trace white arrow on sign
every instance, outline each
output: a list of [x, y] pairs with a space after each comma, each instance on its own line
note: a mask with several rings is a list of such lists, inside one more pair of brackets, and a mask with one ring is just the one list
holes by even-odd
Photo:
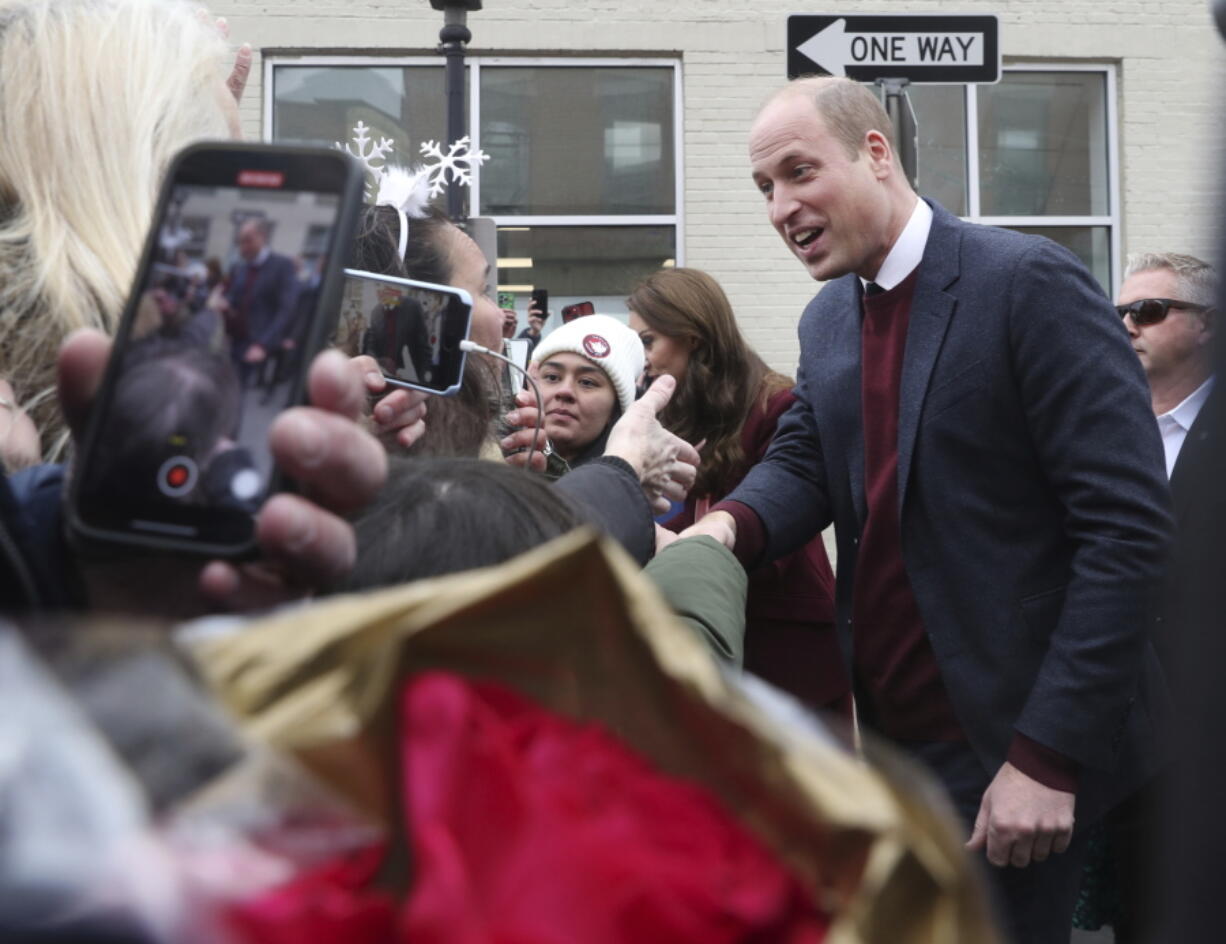
[[795, 48], [832, 75], [845, 76], [847, 66], [982, 66], [984, 61], [984, 34], [978, 33], [932, 32], [890, 33], [881, 32], [855, 33], [846, 32], [846, 22], [841, 17]]

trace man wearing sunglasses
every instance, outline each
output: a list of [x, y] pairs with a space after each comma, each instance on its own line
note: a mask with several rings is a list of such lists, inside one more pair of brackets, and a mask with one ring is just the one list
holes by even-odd
[[[1211, 479], [1210, 465], [1204, 461], [1212, 430], [1218, 427], [1212, 356], [1217, 277], [1211, 265], [1193, 256], [1173, 253], [1149, 253], [1130, 256], [1116, 306], [1149, 382], [1153, 409], [1162, 436], [1178, 540], [1167, 568], [1161, 616], [1153, 640], [1165, 670], [1171, 671], [1188, 622], [1182, 608], [1190, 596], [1189, 576], [1196, 570], [1180, 555], [1197, 544], [1185, 540], [1220, 489]], [[1119, 910], [1113, 920], [1115, 940], [1121, 944], [1154, 939], [1163, 921], [1154, 892], [1156, 847], [1159, 837], [1159, 811], [1161, 781], [1139, 792], [1111, 813], [1106, 821], [1115, 858], [1114, 871], [1120, 887]]]
[[1163, 439], [1167, 472], [1177, 495], [1177, 460], [1193, 429], [1197, 429], [1197, 421], [1213, 385], [1211, 358], [1216, 277], [1212, 267], [1195, 257], [1171, 253], [1154, 253], [1131, 256], [1117, 306], [1149, 381], [1153, 407]]

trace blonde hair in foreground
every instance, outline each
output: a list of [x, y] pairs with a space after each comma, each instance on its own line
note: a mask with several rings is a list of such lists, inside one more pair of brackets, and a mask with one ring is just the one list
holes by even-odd
[[66, 438], [54, 399], [55, 359], [59, 344], [70, 331], [87, 326], [114, 333], [151, 218], [157, 188], [171, 156], [193, 140], [229, 137], [222, 102], [227, 46], [217, 30], [186, 0], [0, 0], [0, 257], [0, 374], [14, 385], [20, 404], [31, 410], [48, 458], [59, 456]]

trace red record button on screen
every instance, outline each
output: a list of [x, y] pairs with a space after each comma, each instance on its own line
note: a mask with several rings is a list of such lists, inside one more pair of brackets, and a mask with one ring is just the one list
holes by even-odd
[[162, 465], [157, 475], [157, 486], [162, 493], [170, 497], [180, 497], [191, 491], [195, 486], [198, 475], [197, 467], [193, 460], [185, 456], [176, 456], [166, 460]]

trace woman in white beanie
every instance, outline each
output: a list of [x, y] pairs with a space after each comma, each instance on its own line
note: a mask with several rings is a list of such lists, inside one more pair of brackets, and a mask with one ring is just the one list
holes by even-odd
[[540, 342], [533, 353], [533, 366], [543, 402], [545, 429], [553, 455], [562, 462], [551, 461], [550, 474], [558, 475], [603, 453], [610, 428], [635, 399], [636, 382], [644, 367], [646, 354], [639, 336], [626, 325], [608, 315], [592, 315], [579, 318], [554, 330]]

